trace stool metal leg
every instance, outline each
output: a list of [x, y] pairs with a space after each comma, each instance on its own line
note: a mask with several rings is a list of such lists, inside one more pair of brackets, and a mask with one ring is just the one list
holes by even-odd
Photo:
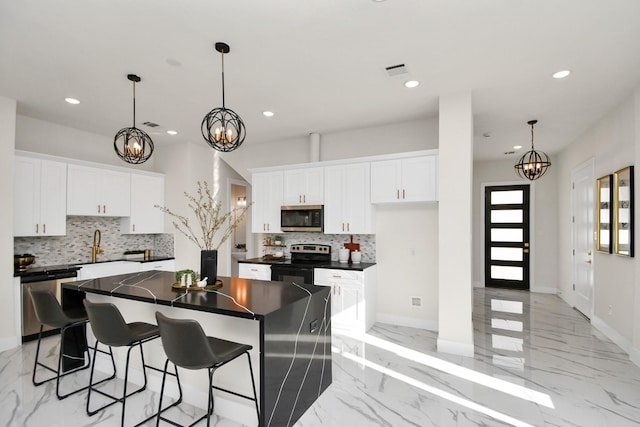
[[[162, 420], [176, 426], [181, 427], [181, 425], [174, 422], [166, 418], [162, 417], [162, 413], [172, 407], [179, 405], [182, 401], [182, 391], [179, 377], [177, 367], [174, 363], [174, 368], [175, 374], [171, 374], [167, 372], [169, 361], [169, 359], [166, 359], [163, 372], [160, 395], [159, 400], [158, 409], [159, 407], [157, 414], [153, 416], [156, 417], [156, 426], [160, 426], [160, 420]], [[179, 393], [179, 397], [175, 402], [163, 409], [162, 408], [162, 403], [163, 399], [166, 380], [166, 375], [172, 375], [176, 377]], [[199, 419], [196, 423], [203, 419], [204, 417]], [[194, 425], [194, 422], [190, 427]]]
[[249, 352], [246, 352], [246, 353], [248, 360], [251, 377], [254, 399], [258, 421], [260, 424], [260, 414], [259, 407], [257, 399], [257, 395], [255, 386], [254, 375], [252, 367], [252, 364]]

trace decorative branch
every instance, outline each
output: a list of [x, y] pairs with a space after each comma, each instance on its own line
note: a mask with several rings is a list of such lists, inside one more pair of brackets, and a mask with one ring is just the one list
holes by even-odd
[[[193, 211], [199, 226], [199, 230], [194, 231], [187, 217], [178, 214], [166, 207], [157, 205], [154, 206], [174, 218], [173, 225], [177, 230], [195, 244], [202, 250], [217, 250], [230, 237], [232, 233], [244, 219], [248, 209], [252, 203], [242, 207], [236, 207], [226, 213], [221, 215], [221, 210], [222, 204], [220, 200], [215, 200], [206, 181], [202, 182], [198, 181], [197, 197], [184, 192], [184, 196], [188, 199], [188, 207]], [[214, 248], [214, 238], [219, 231], [222, 231], [222, 235], [217, 245]]]

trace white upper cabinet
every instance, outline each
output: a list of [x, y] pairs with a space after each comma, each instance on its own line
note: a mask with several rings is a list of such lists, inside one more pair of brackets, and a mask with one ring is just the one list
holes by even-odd
[[164, 176], [160, 175], [146, 175], [133, 173], [130, 174], [131, 184], [131, 203], [130, 216], [121, 219], [121, 233], [126, 234], [155, 234], [164, 232], [164, 213], [155, 205], [164, 206]]
[[284, 205], [288, 206], [295, 205], [322, 205], [324, 201], [324, 193], [323, 176], [324, 168], [320, 167], [314, 167], [305, 169], [287, 170], [284, 173]]
[[130, 173], [80, 165], [68, 164], [67, 187], [68, 192], [67, 205], [67, 215], [98, 216], [126, 217], [130, 215], [131, 182]]
[[66, 163], [15, 155], [14, 205], [14, 236], [57, 236], [66, 234], [66, 203], [67, 167]]
[[253, 205], [251, 206], [252, 222], [252, 233], [280, 233], [280, 210], [283, 203], [283, 172], [276, 172], [254, 173], [252, 176], [252, 183]]
[[436, 154], [402, 159], [371, 162], [371, 203], [388, 203], [428, 201], [437, 201], [437, 179], [438, 175]]
[[374, 217], [373, 206], [370, 202], [370, 168], [369, 163], [358, 163], [356, 164], [329, 166], [324, 169], [324, 232], [332, 234], [369, 234], [374, 233]]

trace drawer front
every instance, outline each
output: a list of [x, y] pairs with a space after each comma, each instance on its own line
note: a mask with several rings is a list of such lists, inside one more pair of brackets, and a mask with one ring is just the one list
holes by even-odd
[[361, 271], [354, 271], [335, 269], [314, 269], [314, 284], [321, 286], [330, 286], [335, 284], [339, 284], [343, 286], [353, 285], [354, 286], [362, 286], [364, 282], [364, 273]]
[[261, 280], [271, 280], [271, 266], [264, 264], [257, 264], [239, 263], [239, 277], [243, 278]]

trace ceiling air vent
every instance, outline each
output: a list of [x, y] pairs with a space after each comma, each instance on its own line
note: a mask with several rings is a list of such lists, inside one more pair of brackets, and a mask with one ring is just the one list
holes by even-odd
[[142, 125], [145, 125], [152, 128], [159, 127], [159, 125], [155, 123], [147, 121], [142, 123], [144, 124]]
[[385, 69], [390, 77], [405, 74], [408, 72], [406, 67], [405, 64], [397, 64], [399, 65], [395, 65], [387, 67]]

